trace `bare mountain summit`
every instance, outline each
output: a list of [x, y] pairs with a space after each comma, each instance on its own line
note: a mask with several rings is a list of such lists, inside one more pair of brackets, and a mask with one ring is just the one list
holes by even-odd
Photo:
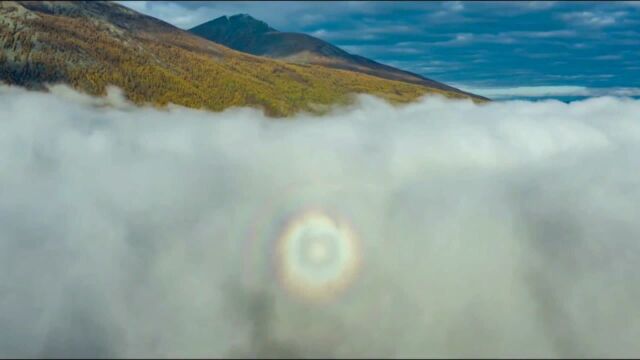
[[192, 33], [236, 50], [255, 55], [273, 58], [300, 64], [313, 64], [332, 68], [349, 70], [387, 79], [422, 85], [473, 97], [477, 99], [487, 100], [487, 99], [458, 89], [413, 73], [382, 64], [358, 55], [351, 54], [325, 41], [303, 33], [281, 32], [271, 27], [267, 24], [246, 14], [238, 14], [229, 17], [223, 16], [197, 26], [189, 30]]

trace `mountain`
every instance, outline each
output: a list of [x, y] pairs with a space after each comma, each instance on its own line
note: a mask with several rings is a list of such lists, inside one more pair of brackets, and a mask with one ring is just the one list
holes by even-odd
[[410, 72], [379, 63], [361, 56], [351, 54], [323, 40], [301, 33], [281, 32], [271, 27], [267, 24], [246, 14], [239, 14], [228, 17], [223, 16], [197, 26], [188, 31], [207, 39], [239, 51], [259, 56], [263, 56], [300, 64], [314, 64], [337, 69], [343, 69], [367, 74], [386, 79], [396, 80], [426, 86], [486, 100], [486, 99]]
[[94, 1], [1, 1], [0, 6], [0, 81], [40, 89], [51, 83], [65, 83], [92, 95], [104, 95], [109, 84], [120, 87], [131, 101], [139, 104], [148, 103], [163, 105], [169, 103], [218, 111], [234, 106], [250, 106], [263, 108], [270, 116], [285, 116], [302, 110], [319, 111], [328, 104], [348, 102], [352, 93], [367, 93], [377, 95], [394, 102], [408, 102], [426, 94], [440, 94], [450, 97], [465, 97], [457, 93], [398, 81], [392, 81], [351, 71], [339, 70], [316, 65], [293, 64], [240, 52], [210, 41], [157, 19], [138, 13], [114, 2]]

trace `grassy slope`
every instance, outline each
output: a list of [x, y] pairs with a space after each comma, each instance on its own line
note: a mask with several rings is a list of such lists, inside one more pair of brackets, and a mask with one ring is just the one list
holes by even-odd
[[[65, 82], [91, 94], [104, 94], [106, 85], [112, 84], [122, 88], [130, 99], [138, 103], [149, 102], [162, 105], [170, 102], [191, 107], [221, 110], [231, 106], [257, 106], [265, 108], [268, 114], [275, 116], [288, 115], [300, 110], [313, 110], [315, 104], [327, 104], [347, 101], [351, 93], [368, 93], [378, 95], [394, 102], [406, 102], [428, 93], [438, 93], [455, 97], [460, 96], [416, 85], [382, 79], [357, 73], [314, 66], [296, 65], [240, 53], [197, 37], [169, 25], [113, 4], [97, 11], [114, 11], [117, 16], [104, 18], [87, 12], [58, 14], [54, 11], [43, 11], [38, 6], [24, 5], [3, 2], [0, 7], [0, 78], [11, 83], [34, 85], [50, 82]], [[74, 3], [71, 7], [85, 5]]]

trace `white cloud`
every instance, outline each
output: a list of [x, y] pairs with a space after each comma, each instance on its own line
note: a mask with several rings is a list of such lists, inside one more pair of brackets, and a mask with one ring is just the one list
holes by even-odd
[[511, 2], [495, 1], [480, 2], [480, 8], [488, 3], [494, 5], [499, 5], [503, 11], [505, 10], [509, 11], [505, 14], [506, 13], [495, 14], [499, 16], [503, 16], [509, 14], [515, 14], [540, 11], [551, 9], [559, 2], [555, 1], [515, 1]]
[[187, 29], [204, 22], [208, 21], [225, 14], [220, 12], [213, 8], [202, 6], [196, 9], [192, 9], [185, 7], [178, 3], [167, 1], [115, 1], [118, 3], [141, 13], [149, 15], [167, 22], [179, 28]]
[[457, 34], [450, 34], [453, 36], [450, 40], [434, 42], [430, 43], [433, 45], [440, 46], [462, 46], [467, 45], [473, 43], [489, 43], [512, 44], [518, 41], [509, 33], [499, 33], [495, 34], [487, 33], [459, 33]]
[[312, 32], [310, 35], [316, 37], [323, 38], [330, 37], [330, 32], [324, 29], [319, 29], [317, 30]]
[[602, 55], [594, 57], [595, 60], [609, 61], [614, 60], [619, 60], [623, 59], [623, 56], [621, 55], [616, 55], [610, 54], [608, 55]]
[[461, 1], [447, 1], [443, 3], [442, 2], [442, 7], [446, 10], [456, 12], [463, 11], [465, 8], [464, 3]]
[[311, 25], [325, 21], [326, 21], [326, 17], [322, 14], [305, 14], [300, 17], [300, 24], [306, 26]]
[[150, 1], [115, 1], [115, 2], [139, 12], [143, 13], [148, 10], [149, 2]]
[[[603, 98], [568, 104], [557, 102], [495, 102], [483, 106], [434, 98], [397, 108], [368, 97], [320, 118], [302, 115], [283, 121], [269, 121], [254, 110], [240, 109], [211, 113], [174, 107], [166, 110], [126, 106], [118, 98], [92, 99], [59, 88], [51, 95], [4, 87], [0, 91], [0, 354], [4, 357], [222, 357], [226, 356], [361, 357], [625, 357], [640, 353], [640, 322], [638, 314], [640, 243], [640, 132], [639, 101]], [[346, 219], [360, 239], [362, 267], [346, 292], [326, 303], [308, 303], [281, 289], [272, 265], [275, 239], [290, 216], [310, 205]]]
[[270, 2], [261, 1], [219, 2], [186, 2], [156, 1], [148, 1], [143, 4], [136, 1], [117, 1], [121, 4], [143, 13], [164, 20], [184, 30], [224, 15], [232, 15], [240, 13], [247, 13], [256, 18], [266, 22], [273, 27], [282, 31], [291, 31], [306, 26], [313, 25], [348, 11], [366, 12], [367, 8], [374, 6], [365, 3], [360, 7], [349, 6], [345, 7], [335, 6], [328, 6], [322, 2], [280, 2], [276, 1]]
[[457, 46], [466, 45], [474, 41], [478, 37], [472, 33], [459, 33], [457, 34], [453, 34], [453, 36], [450, 40], [433, 42], [432, 45], [443, 46]]
[[545, 10], [549, 9], [553, 7], [557, 4], [557, 1], [521, 1], [523, 2], [518, 2], [513, 5], [517, 5], [522, 6], [527, 9], [536, 10]]
[[553, 30], [549, 31], [520, 31], [506, 32], [502, 34], [513, 36], [529, 38], [563, 38], [576, 37], [578, 33], [574, 30]]
[[[470, 92], [475, 93], [492, 98], [532, 97], [574, 96], [596, 97], [601, 96], [608, 96], [629, 97], [640, 96], [640, 88], [592, 88], [580, 86], [533, 86], [515, 87], [493, 88], [480, 88], [470, 87], [463, 85], [455, 85], [458, 87]], [[611, 77], [611, 74], [605, 74], [604, 77]]]
[[571, 12], [561, 15], [561, 18], [565, 21], [574, 24], [591, 27], [603, 27], [616, 24], [617, 21], [627, 15], [625, 11], [607, 12], [579, 11], [581, 12]]

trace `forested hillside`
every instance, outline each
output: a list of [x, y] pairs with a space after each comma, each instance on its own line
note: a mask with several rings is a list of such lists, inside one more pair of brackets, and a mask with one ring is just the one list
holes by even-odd
[[154, 18], [140, 14], [120, 5], [110, 2], [25, 2], [0, 2], [0, 79], [8, 83], [40, 88], [49, 83], [68, 83], [81, 90], [96, 95], [104, 94], [106, 86], [111, 84], [122, 88], [128, 98], [137, 103], [151, 103], [160, 105], [171, 103], [219, 111], [232, 106], [254, 106], [264, 108], [269, 115], [284, 116], [302, 110], [317, 110], [317, 105], [349, 101], [349, 94], [366, 93], [377, 95], [394, 102], [408, 102], [426, 94], [440, 94], [453, 97], [465, 97], [458, 94], [409, 83], [388, 80], [344, 70], [331, 69], [314, 65], [291, 64], [276, 60], [241, 53], [196, 36]]

